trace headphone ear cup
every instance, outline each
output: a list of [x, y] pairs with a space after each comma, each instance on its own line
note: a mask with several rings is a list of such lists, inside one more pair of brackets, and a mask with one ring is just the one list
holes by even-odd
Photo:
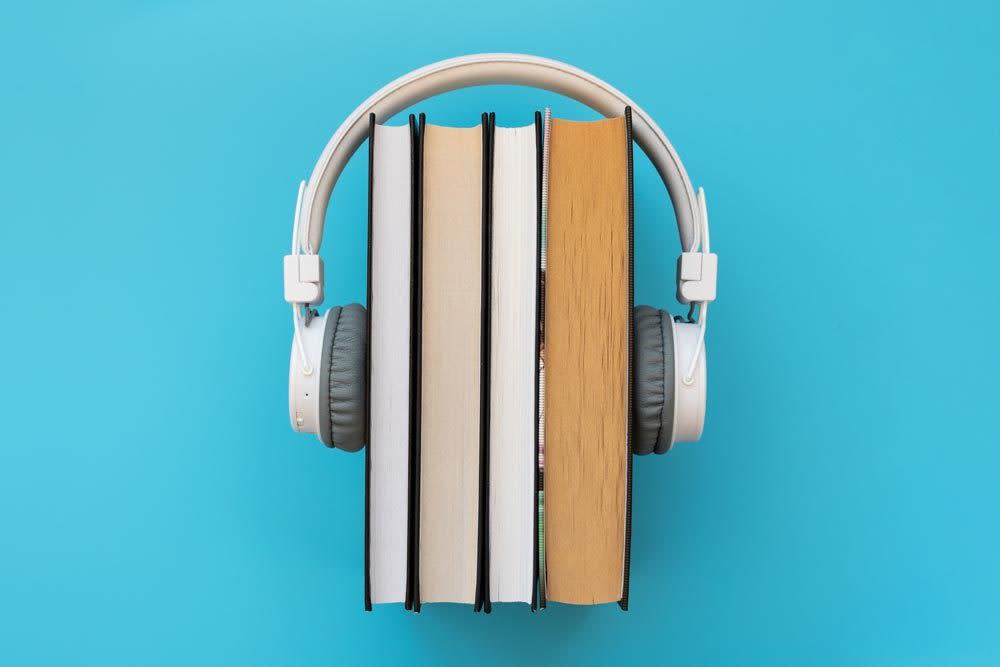
[[343, 307], [333, 307], [327, 315], [320, 369], [320, 405], [321, 415], [325, 407], [329, 419], [320, 419], [319, 437], [325, 445], [352, 452], [360, 451], [365, 445], [367, 415], [367, 315], [365, 308], [359, 304], [350, 304]]
[[634, 394], [634, 430], [633, 453], [641, 455], [652, 453], [662, 454], [669, 450], [672, 444], [674, 413], [674, 345], [672, 321], [669, 313], [646, 306], [637, 306], [634, 312], [633, 388]]

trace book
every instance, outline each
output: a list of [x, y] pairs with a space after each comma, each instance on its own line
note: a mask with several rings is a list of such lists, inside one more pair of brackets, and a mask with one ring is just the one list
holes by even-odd
[[490, 289], [489, 408], [488, 453], [489, 466], [488, 557], [489, 586], [485, 602], [534, 602], [536, 569], [536, 394], [538, 346], [539, 156], [541, 151], [538, 123], [520, 128], [495, 128], [491, 145]]
[[630, 512], [630, 485], [632, 274], [631, 136], [627, 116], [592, 122], [552, 120], [548, 135], [544, 325], [545, 332], [544, 467], [544, 524], [545, 596], [551, 601], [580, 604], [618, 602], [627, 607], [628, 543]]
[[481, 467], [483, 382], [484, 188], [486, 127], [450, 128], [427, 124], [421, 114], [420, 141], [419, 266], [419, 403], [417, 495], [418, 511], [415, 538], [417, 576], [414, 585], [414, 609], [427, 602], [455, 602], [480, 605], [482, 548]]
[[393, 127], [377, 125], [373, 114], [370, 119], [369, 146], [369, 384], [369, 432], [366, 469], [368, 499], [366, 565], [366, 606], [383, 603], [409, 603], [409, 547], [412, 516], [410, 497], [410, 466], [412, 441], [414, 364], [412, 359], [414, 287], [414, 147], [416, 131], [413, 115], [408, 125]]
[[418, 611], [425, 602], [465, 603], [489, 612], [493, 602], [520, 602], [543, 608], [547, 600], [577, 604], [616, 602], [627, 609], [631, 513], [632, 199], [630, 114], [625, 117], [584, 123], [537, 117], [534, 126], [497, 129], [493, 114], [484, 114], [480, 126], [452, 129], [410, 119], [409, 126], [385, 127], [371, 119], [369, 190], [369, 443], [366, 465], [365, 605], [396, 602]]

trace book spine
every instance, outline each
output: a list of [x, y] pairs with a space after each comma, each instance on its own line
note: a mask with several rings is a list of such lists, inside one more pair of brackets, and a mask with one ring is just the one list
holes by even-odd
[[420, 591], [420, 555], [421, 435], [421, 413], [420, 409], [422, 394], [422, 318], [423, 278], [422, 260], [423, 256], [423, 161], [426, 120], [425, 114], [420, 113], [417, 131], [417, 147], [415, 181], [416, 254], [416, 267], [415, 271], [416, 293], [414, 329], [415, 333], [415, 402], [414, 437], [413, 480], [411, 501], [414, 516], [411, 552], [413, 565], [412, 586], [412, 610], [418, 614], [421, 608]]
[[540, 372], [541, 334], [543, 301], [541, 286], [542, 181], [543, 147], [543, 123], [541, 113], [537, 110], [534, 115], [536, 155], [536, 247], [535, 270], [535, 383], [534, 406], [535, 419], [534, 442], [534, 487], [533, 506], [534, 530], [533, 567], [531, 611], [539, 609], [539, 570], [540, 526], [539, 517], [540, 469], [538, 465], [539, 457], [540, 407]]
[[538, 519], [537, 539], [538, 543], [538, 588], [539, 608], [545, 609], [547, 601], [545, 542], [545, 405], [546, 387], [545, 364], [545, 321], [546, 273], [547, 267], [549, 156], [551, 129], [551, 111], [547, 107], [544, 112], [541, 129], [539, 207], [539, 273], [538, 294], [539, 302], [538, 409], [538, 426], [536, 436], [538, 443], [537, 467], [538, 495], [537, 515]]
[[627, 162], [628, 237], [628, 409], [626, 490], [624, 550], [622, 596], [618, 606], [624, 611], [628, 611], [629, 597], [631, 553], [633, 469], [633, 458], [632, 451], [635, 421], [633, 410], [635, 405], [634, 372], [634, 242], [634, 224], [632, 114], [631, 107], [626, 107], [625, 114]]
[[491, 612], [490, 587], [490, 534], [489, 530], [490, 480], [490, 379], [491, 313], [490, 304], [491, 282], [492, 238], [493, 147], [495, 128], [495, 113], [482, 113], [483, 142], [482, 147], [482, 227], [481, 250], [481, 325], [480, 358], [480, 439], [479, 518], [479, 554], [475, 611]]
[[[369, 147], [368, 190], [368, 232], [367, 255], [367, 283], [366, 304], [368, 308], [368, 315], [366, 325], [366, 394], [365, 405], [370, 407], [372, 375], [371, 368], [372, 278], [373, 210], [373, 184], [375, 155], [374, 149], [376, 117], [373, 112], [369, 117], [369, 130], [368, 137]], [[371, 413], [367, 410], [364, 441], [367, 445], [365, 452], [365, 500], [364, 523], [364, 606], [366, 611], [372, 611], [371, 590], [371, 558], [370, 554], [371, 522], [371, 509], [370, 505], [371, 489], [371, 452], [372, 444], [370, 440], [371, 426], [370, 421]]]
[[418, 291], [419, 283], [417, 276], [419, 261], [417, 246], [419, 239], [418, 215], [419, 195], [419, 166], [418, 133], [415, 116], [409, 114], [411, 185], [410, 195], [411, 209], [410, 278], [410, 307], [409, 394], [408, 461], [407, 561], [406, 586], [404, 605], [407, 610], [413, 610], [416, 570], [416, 556], [415, 535], [418, 506], [416, 500], [417, 476], [418, 468], [416, 463], [419, 459], [417, 451], [419, 395], [418, 390], [419, 379], [417, 358], [419, 353]]

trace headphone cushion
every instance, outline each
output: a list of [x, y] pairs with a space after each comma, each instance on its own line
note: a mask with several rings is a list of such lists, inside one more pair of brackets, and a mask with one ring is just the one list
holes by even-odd
[[350, 304], [343, 307], [333, 307], [328, 314], [324, 339], [320, 381], [321, 393], [321, 406], [329, 405], [329, 421], [320, 428], [320, 439], [328, 446], [354, 452], [364, 448], [367, 416], [367, 312], [360, 304]]
[[646, 306], [637, 306], [634, 312], [634, 326], [635, 330], [633, 371], [634, 393], [634, 430], [633, 453], [643, 455], [655, 452], [661, 454], [670, 449], [673, 426], [674, 345], [672, 328], [669, 313]]

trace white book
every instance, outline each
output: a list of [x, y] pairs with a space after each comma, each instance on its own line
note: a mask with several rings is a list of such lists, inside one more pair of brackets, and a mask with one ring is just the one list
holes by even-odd
[[531, 602], [534, 584], [535, 448], [535, 409], [537, 302], [537, 162], [536, 127], [532, 125], [518, 128], [495, 128], [493, 159], [491, 282], [490, 291], [490, 384], [489, 463], [490, 485], [489, 510], [489, 589], [491, 602]]
[[406, 597], [408, 552], [410, 395], [411, 361], [410, 349], [411, 333], [411, 158], [412, 144], [409, 126], [392, 127], [375, 125], [372, 162], [370, 304], [370, 383], [369, 576], [371, 603], [404, 602]]

